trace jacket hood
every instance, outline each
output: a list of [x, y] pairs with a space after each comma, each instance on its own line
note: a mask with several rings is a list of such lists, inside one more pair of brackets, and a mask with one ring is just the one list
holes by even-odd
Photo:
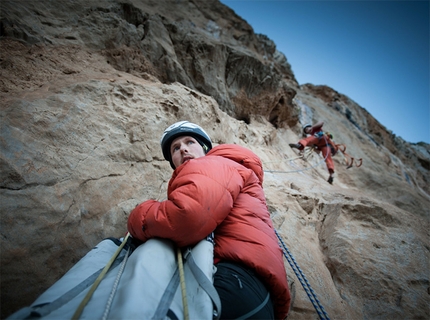
[[249, 169], [253, 170], [259, 180], [261, 187], [263, 183], [264, 172], [261, 159], [253, 152], [250, 150], [241, 146], [234, 144], [222, 144], [215, 147], [208, 152], [207, 156], [213, 155], [214, 156], [220, 156], [234, 161], [244, 166]]

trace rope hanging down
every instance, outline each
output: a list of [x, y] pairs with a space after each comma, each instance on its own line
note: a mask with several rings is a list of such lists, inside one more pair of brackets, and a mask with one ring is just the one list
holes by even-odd
[[295, 260], [291, 253], [288, 249], [276, 229], [275, 232], [279, 240], [280, 246], [283, 252], [285, 257], [302, 285], [304, 289], [315, 309], [318, 315], [321, 320], [330, 320], [323, 306], [322, 306], [310, 284]]

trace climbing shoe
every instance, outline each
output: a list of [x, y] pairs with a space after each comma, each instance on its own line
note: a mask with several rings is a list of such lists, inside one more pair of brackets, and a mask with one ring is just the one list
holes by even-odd
[[334, 179], [333, 175], [332, 177], [331, 175], [328, 180], [328, 183], [332, 184]]
[[301, 144], [297, 143], [297, 144], [292, 143], [288, 145], [292, 148], [300, 149], [301, 148]]

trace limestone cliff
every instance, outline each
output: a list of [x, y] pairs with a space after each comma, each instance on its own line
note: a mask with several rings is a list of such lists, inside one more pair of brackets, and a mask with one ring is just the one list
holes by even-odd
[[[0, 57], [1, 137], [0, 172], [1, 318], [30, 303], [104, 237], [125, 235], [127, 217], [131, 209], [146, 199], [164, 199], [171, 171], [159, 148], [159, 139], [165, 127], [176, 121], [187, 119], [204, 127], [216, 143], [236, 143], [252, 149], [261, 157], [265, 167], [264, 188], [274, 224], [332, 319], [424, 319], [430, 317], [429, 261], [430, 257], [429, 224], [430, 192], [429, 184], [430, 146], [424, 143], [411, 144], [394, 135], [348, 97], [324, 85], [298, 84], [286, 58], [267, 36], [255, 34], [249, 24], [216, 0], [45, 0], [41, 1], [1, 0]], [[346, 152], [362, 162], [362, 166], [347, 169], [342, 152], [335, 156], [336, 175], [333, 185], [327, 183], [327, 171], [321, 156], [314, 152], [305, 161], [287, 144], [300, 140], [302, 123], [325, 121], [324, 129], [333, 134], [335, 142], [346, 145]], [[286, 268], [295, 299], [288, 319], [318, 319], [317, 314], [287, 261]]]

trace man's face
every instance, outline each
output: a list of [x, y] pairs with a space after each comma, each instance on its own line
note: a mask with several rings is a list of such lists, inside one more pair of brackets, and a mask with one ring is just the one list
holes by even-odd
[[205, 153], [202, 146], [197, 142], [197, 140], [190, 136], [182, 136], [173, 140], [171, 144], [170, 149], [172, 161], [175, 167], [176, 168], [190, 159], [194, 159], [205, 156]]

